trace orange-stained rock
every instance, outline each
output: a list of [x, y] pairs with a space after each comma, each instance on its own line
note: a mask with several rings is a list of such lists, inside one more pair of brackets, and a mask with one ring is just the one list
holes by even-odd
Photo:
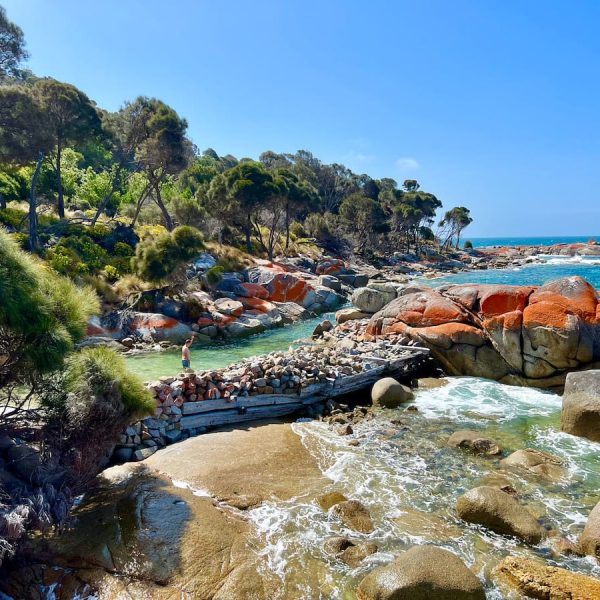
[[277, 308], [274, 304], [266, 300], [255, 297], [250, 297], [248, 298], [239, 298], [239, 300], [243, 305], [247, 309], [251, 310], [255, 310], [261, 313], [269, 313]]
[[581, 277], [569, 277], [542, 286], [462, 285], [435, 289], [423, 287], [405, 290], [404, 294], [373, 315], [365, 331], [366, 337], [403, 335], [424, 343], [448, 373], [479, 376], [525, 384], [554, 387], [560, 385], [568, 371], [584, 367], [595, 361], [600, 361], [600, 306], [597, 291]]
[[302, 304], [308, 293], [314, 288], [303, 279], [294, 274], [288, 273], [275, 273], [274, 276], [265, 286], [268, 293], [268, 299], [277, 302], [294, 302]]
[[596, 316], [598, 304], [598, 294], [594, 288], [586, 281], [580, 277], [576, 276], [563, 279], [549, 283], [541, 287], [531, 295], [529, 302], [530, 306], [540, 303], [562, 307], [565, 314], [576, 314], [586, 321], [592, 323], [596, 323]]
[[129, 326], [132, 329], [168, 329], [176, 327], [181, 324], [179, 320], [156, 313], [148, 313], [147, 315], [139, 314], [133, 319]]
[[269, 293], [261, 284], [249, 283], [245, 282], [240, 284], [248, 293], [250, 297], [263, 299], [267, 299], [269, 297]]
[[197, 323], [201, 328], [204, 327], [210, 326], [215, 324], [214, 319], [206, 317], [202, 317], [198, 318]]
[[327, 275], [339, 273], [346, 270], [346, 265], [344, 261], [340, 259], [327, 259], [319, 262], [316, 268], [316, 273], [319, 275]]

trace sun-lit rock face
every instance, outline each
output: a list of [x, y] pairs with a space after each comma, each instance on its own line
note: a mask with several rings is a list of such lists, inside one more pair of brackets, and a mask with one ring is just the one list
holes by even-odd
[[568, 371], [586, 367], [600, 359], [600, 308], [598, 292], [581, 277], [569, 277], [540, 286], [476, 285], [457, 285], [434, 289], [426, 287], [407, 289], [402, 296], [391, 302], [371, 318], [366, 333], [371, 336], [401, 334], [424, 343], [450, 374], [475, 375], [508, 382], [546, 387], [561, 386]]

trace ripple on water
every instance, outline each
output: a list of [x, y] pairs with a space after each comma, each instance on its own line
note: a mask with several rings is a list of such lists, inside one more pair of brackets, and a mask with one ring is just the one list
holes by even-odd
[[[368, 535], [350, 533], [331, 515], [322, 511], [310, 497], [301, 497], [285, 502], [269, 502], [247, 513], [265, 543], [260, 551], [267, 560], [268, 567], [282, 579], [281, 598], [340, 599], [351, 598], [358, 582], [373, 565], [387, 563], [396, 555], [413, 544], [432, 543], [457, 553], [483, 580], [490, 600], [503, 598], [490, 576], [493, 568], [506, 555], [538, 556], [551, 563], [589, 574], [600, 575], [600, 569], [593, 559], [551, 556], [549, 540], [532, 549], [518, 541], [460, 521], [454, 511], [456, 499], [469, 488], [488, 483], [508, 483], [517, 488], [521, 499], [541, 519], [545, 526], [574, 541], [580, 533], [591, 509], [597, 500], [600, 479], [594, 464], [594, 444], [558, 431], [561, 400], [554, 394], [532, 389], [504, 386], [494, 382], [472, 378], [452, 378], [445, 387], [417, 392], [415, 403], [420, 412], [410, 413], [397, 410], [380, 412], [375, 419], [356, 425], [351, 438], [339, 436], [321, 422], [295, 423], [294, 429], [332, 483], [331, 488], [362, 502], [370, 509], [376, 530]], [[566, 460], [566, 474], [563, 481], [553, 482], [502, 469], [497, 458], [484, 458], [468, 455], [447, 446], [447, 439], [452, 432], [462, 428], [480, 429], [503, 445], [507, 453], [527, 446], [551, 452]], [[376, 543], [381, 550], [356, 569], [352, 569], [324, 553], [323, 542], [334, 535], [348, 535], [355, 541], [368, 540]], [[395, 419], [403, 421], [408, 430], [390, 424]], [[358, 448], [347, 444], [352, 437], [361, 440]]]

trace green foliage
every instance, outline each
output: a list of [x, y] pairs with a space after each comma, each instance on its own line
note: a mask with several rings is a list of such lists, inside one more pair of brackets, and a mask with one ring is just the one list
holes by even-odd
[[87, 272], [92, 273], [99, 271], [108, 263], [108, 253], [88, 235], [82, 235], [80, 236], [69, 236], [61, 239], [58, 243], [56, 248], [64, 247], [73, 251], [79, 257], [81, 262], [85, 265]]
[[72, 424], [92, 422], [102, 416], [113, 417], [123, 416], [138, 417], [150, 414], [154, 408], [154, 401], [152, 396], [138, 377], [127, 371], [125, 360], [113, 350], [103, 347], [85, 349], [72, 355], [67, 362], [66, 377], [66, 388], [72, 395], [66, 402], [66, 410]]
[[219, 284], [222, 279], [225, 272], [225, 268], [221, 265], [217, 265], [212, 267], [206, 271], [205, 275], [207, 283], [212, 287], [214, 287]]
[[468, 240], [467, 239], [464, 243], [464, 248], [465, 250], [469, 250], [473, 249], [473, 245], [472, 241]]
[[59, 276], [21, 250], [6, 232], [0, 231], [0, 328], [0, 355], [9, 357], [0, 368], [0, 381], [32, 376], [38, 372], [47, 372], [60, 368], [65, 357], [73, 348], [75, 343], [83, 338], [88, 318], [99, 311], [98, 299], [88, 287], [77, 287], [68, 280]]
[[306, 229], [304, 224], [297, 221], [293, 221], [290, 226], [290, 232], [293, 237], [297, 239], [300, 238], [306, 238], [310, 236]]
[[158, 283], [170, 280], [174, 281], [180, 278], [185, 265], [197, 257], [204, 248], [203, 238], [200, 232], [190, 226], [182, 226], [177, 228], [172, 232], [167, 232], [156, 237], [147, 237], [138, 244], [133, 262], [136, 273], [144, 280]]
[[0, 209], [0, 224], [17, 231], [21, 230], [27, 225], [27, 214], [25, 211], [15, 208], [9, 207], [5, 209]]

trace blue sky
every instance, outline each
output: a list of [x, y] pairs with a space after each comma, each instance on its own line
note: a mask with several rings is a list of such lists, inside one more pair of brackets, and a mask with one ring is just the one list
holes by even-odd
[[341, 162], [375, 177], [416, 178], [446, 206], [467, 205], [475, 219], [468, 236], [600, 234], [600, 35], [600, 1], [435, 0], [279, 0], [195, 0], [102, 0], [0, 0], [11, 18], [23, 28], [31, 55], [29, 66], [36, 74], [52, 76], [79, 86], [102, 107], [113, 110], [140, 94], [162, 98], [188, 120], [191, 137], [200, 148], [213, 147], [220, 153], [256, 157], [262, 150], [287, 151], [307, 149], [326, 162]]

